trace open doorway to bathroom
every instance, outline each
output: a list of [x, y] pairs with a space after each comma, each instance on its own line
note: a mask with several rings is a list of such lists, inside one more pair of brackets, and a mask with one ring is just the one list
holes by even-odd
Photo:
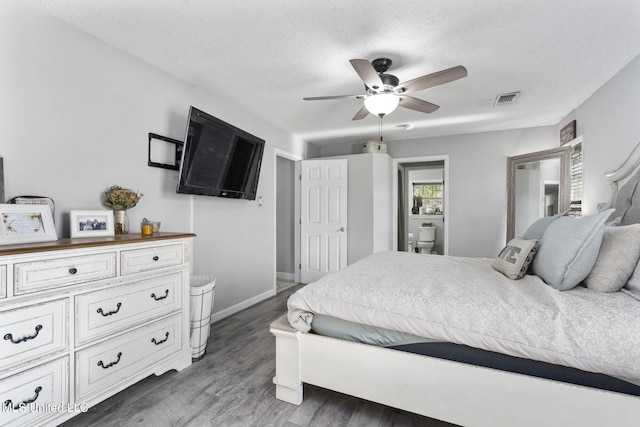
[[[394, 242], [398, 251], [415, 251], [419, 252], [444, 255], [448, 254], [448, 206], [449, 190], [447, 186], [448, 176], [448, 156], [430, 156], [424, 157], [401, 159], [394, 159], [395, 166], [394, 200], [397, 200], [397, 209], [395, 213]], [[427, 245], [421, 241], [419, 231], [422, 226], [424, 230], [435, 230], [435, 237], [433, 243]]]

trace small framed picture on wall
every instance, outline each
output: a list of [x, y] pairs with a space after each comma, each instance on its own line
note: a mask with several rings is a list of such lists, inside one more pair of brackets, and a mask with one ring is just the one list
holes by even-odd
[[573, 120], [561, 129], [560, 134], [560, 144], [563, 145], [568, 143], [576, 138], [576, 120]]

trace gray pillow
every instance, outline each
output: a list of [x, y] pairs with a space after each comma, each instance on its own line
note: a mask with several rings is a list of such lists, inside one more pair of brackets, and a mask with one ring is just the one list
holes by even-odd
[[535, 274], [542, 278], [548, 285], [558, 290], [567, 290], [574, 287], [585, 279], [592, 269], [598, 256], [604, 231], [604, 223], [613, 211], [613, 208], [599, 213], [579, 218], [561, 217], [549, 224], [542, 237], [538, 251], [533, 263]]
[[533, 239], [540, 240], [548, 226], [554, 221], [561, 217], [566, 215], [570, 210], [567, 210], [563, 212], [553, 216], [545, 217], [538, 219], [527, 228], [521, 237], [521, 238], [525, 240], [529, 240]]
[[526, 273], [536, 253], [539, 242], [538, 240], [526, 240], [515, 238], [510, 241], [502, 250], [492, 264], [492, 267], [503, 274], [507, 277], [514, 280], [521, 279]]
[[623, 292], [639, 300], [640, 300], [640, 261], [636, 266], [633, 273], [631, 277], [625, 286], [620, 290]]
[[626, 284], [633, 273], [640, 257], [640, 223], [626, 226], [605, 226], [601, 247], [594, 267], [585, 280], [585, 284], [590, 289], [602, 292], [617, 292]]

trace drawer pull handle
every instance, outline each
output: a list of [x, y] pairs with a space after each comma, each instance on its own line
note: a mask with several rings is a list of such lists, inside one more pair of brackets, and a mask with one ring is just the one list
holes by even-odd
[[75, 268], [70, 268], [69, 270], [69, 274], [74, 275], [76, 274], [78, 270]]
[[42, 325], [38, 324], [35, 328], [35, 334], [31, 336], [25, 336], [21, 338], [17, 339], [14, 339], [12, 334], [8, 333], [4, 335], [4, 340], [11, 340], [12, 343], [17, 344], [28, 341], [28, 340], [35, 339], [38, 335], [41, 329], [42, 329]]
[[[13, 406], [13, 410], [17, 410], [36, 401], [38, 399], [39, 395], [39, 394], [42, 390], [42, 386], [38, 386], [34, 391], [35, 395], [32, 399], [24, 401], [21, 403]], [[7, 399], [9, 400], [5, 400], [4, 405], [6, 407], [10, 407], [14, 404], [13, 403], [11, 399]]]
[[169, 293], [169, 290], [167, 289], [165, 290], [165, 294], [166, 295], [157, 297], [155, 293], [152, 293], [151, 296], [154, 300], [159, 301], [167, 298]]
[[122, 305], [122, 303], [118, 302], [116, 308], [117, 306], [116, 310], [111, 311], [106, 313], [104, 313], [102, 308], [98, 308], [97, 311], [99, 313], [103, 316], [105, 317], [118, 313]]
[[154, 262], [155, 261], [158, 261], [159, 259], [159, 258], [157, 255], [152, 258]]
[[107, 369], [119, 363], [122, 355], [122, 351], [117, 354], [117, 360], [106, 365], [101, 361], [98, 361], [97, 365], [103, 368], [103, 369]]
[[156, 345], [158, 345], [162, 344], [167, 341], [169, 336], [169, 332], [166, 332], [164, 340], [158, 341], [154, 338], [150, 339], [152, 340], [150, 341]]

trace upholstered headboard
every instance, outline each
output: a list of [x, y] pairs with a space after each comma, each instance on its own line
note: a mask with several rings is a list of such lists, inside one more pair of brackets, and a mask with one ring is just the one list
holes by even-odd
[[599, 204], [597, 209], [600, 211], [610, 208], [614, 208], [615, 210], [608, 220], [612, 221], [620, 217], [620, 225], [627, 225], [636, 223], [640, 223], [640, 142], [621, 166], [605, 174], [605, 176], [610, 183], [612, 193], [608, 202]]

